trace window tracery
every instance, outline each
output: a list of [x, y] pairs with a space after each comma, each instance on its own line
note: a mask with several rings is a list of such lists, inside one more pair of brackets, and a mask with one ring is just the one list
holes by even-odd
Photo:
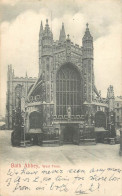
[[57, 115], [67, 115], [67, 109], [70, 105], [71, 109], [71, 114], [73, 115], [77, 115], [81, 114], [81, 80], [80, 75], [77, 70], [73, 67], [71, 66], [67, 66], [66, 64], [66, 66], [61, 68], [57, 74], [56, 83], [56, 97], [57, 111]]

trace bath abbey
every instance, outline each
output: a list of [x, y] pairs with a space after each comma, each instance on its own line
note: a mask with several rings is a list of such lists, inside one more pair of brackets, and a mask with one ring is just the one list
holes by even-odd
[[15, 77], [12, 65], [8, 65], [8, 72], [6, 110], [6, 129], [14, 129], [16, 122], [19, 117], [16, 117], [16, 113], [20, 111], [23, 123], [22, 127], [24, 136], [24, 140], [34, 144], [38, 144], [44, 146], [51, 146], [67, 144], [75, 144], [79, 145], [85, 142], [91, 143], [105, 141], [107, 138], [114, 137], [114, 131], [116, 126], [118, 126], [121, 120], [121, 116], [116, 114], [116, 109], [122, 109], [122, 97], [114, 97], [114, 90], [111, 84], [106, 91], [106, 98], [102, 98], [100, 91], [98, 91], [95, 85], [94, 64], [94, 55], [93, 38], [90, 32], [89, 25], [86, 23], [86, 30], [84, 26], [84, 35], [82, 39], [82, 46], [73, 43], [69, 35], [66, 35], [64, 23], [63, 23], [60, 31], [58, 40], [54, 41], [52, 32], [47, 19], [46, 23], [43, 27], [42, 21], [40, 26], [39, 39], [38, 45], [39, 49], [39, 69], [38, 78], [32, 78], [27, 75], [24, 77]]

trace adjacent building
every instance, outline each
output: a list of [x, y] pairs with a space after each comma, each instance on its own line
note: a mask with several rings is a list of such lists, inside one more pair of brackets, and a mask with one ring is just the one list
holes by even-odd
[[13, 129], [13, 120], [14, 112], [15, 108], [19, 107], [21, 97], [25, 97], [26, 99], [29, 90], [31, 89], [35, 82], [37, 78], [28, 77], [26, 72], [25, 77], [17, 77], [14, 75], [14, 71], [12, 67], [12, 65], [8, 65], [7, 81], [7, 85], [6, 102], [6, 119], [5, 117], [6, 123], [6, 129]]
[[115, 124], [116, 128], [120, 128], [122, 125], [122, 96], [117, 96], [119, 97], [115, 97], [114, 104], [115, 118]]

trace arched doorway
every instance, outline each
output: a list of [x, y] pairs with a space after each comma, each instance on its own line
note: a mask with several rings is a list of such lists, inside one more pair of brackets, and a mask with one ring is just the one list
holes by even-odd
[[43, 122], [42, 115], [40, 112], [35, 111], [31, 113], [29, 117], [30, 127], [29, 134], [28, 132], [27, 137], [30, 141], [31, 145], [42, 145], [43, 136], [42, 129]]
[[80, 135], [79, 130], [79, 124], [77, 123], [62, 123], [60, 124], [61, 132], [61, 136], [60, 140], [61, 138], [61, 143], [64, 144], [79, 144], [79, 133]]
[[42, 120], [42, 114], [39, 112], [34, 111], [34, 112], [31, 113], [29, 117], [30, 127], [30, 129], [35, 129], [42, 128], [43, 121]]
[[97, 113], [96, 111], [95, 118], [95, 127], [102, 127], [106, 128], [106, 116], [104, 112], [102, 111], [98, 111]]
[[67, 115], [67, 111], [70, 106], [71, 111], [71, 115], [80, 115], [81, 113], [82, 95], [82, 90], [81, 78], [80, 74], [76, 68], [72, 65], [70, 64], [66, 64], [62, 66], [57, 73], [56, 82], [56, 111], [57, 115], [63, 115], [61, 116]]
[[64, 133], [63, 132], [64, 136], [63, 134], [64, 138], [64, 143], [70, 143], [68, 144], [73, 143], [74, 129], [75, 128], [69, 125], [68, 127], [68, 125], [66, 126], [65, 127], [63, 131]]
[[102, 111], [98, 111], [97, 113], [96, 111], [95, 118], [95, 128], [96, 142], [99, 143], [103, 143], [104, 142], [104, 138], [107, 138], [109, 136], [109, 132], [105, 129], [106, 127], [106, 116], [104, 112]]

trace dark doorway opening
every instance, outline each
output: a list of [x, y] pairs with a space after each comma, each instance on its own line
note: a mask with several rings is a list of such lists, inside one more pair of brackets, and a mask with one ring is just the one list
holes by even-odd
[[79, 129], [77, 125], [66, 125], [63, 130], [63, 143], [66, 144], [78, 144], [79, 142], [78, 143], [79, 133]]
[[42, 122], [43, 124], [42, 118], [42, 114], [38, 112], [35, 111], [31, 113], [29, 118], [30, 122], [30, 129], [35, 129], [42, 128]]
[[106, 128], [106, 117], [104, 112], [100, 111], [98, 111], [97, 113], [96, 111], [95, 118], [95, 127], [102, 127]]

